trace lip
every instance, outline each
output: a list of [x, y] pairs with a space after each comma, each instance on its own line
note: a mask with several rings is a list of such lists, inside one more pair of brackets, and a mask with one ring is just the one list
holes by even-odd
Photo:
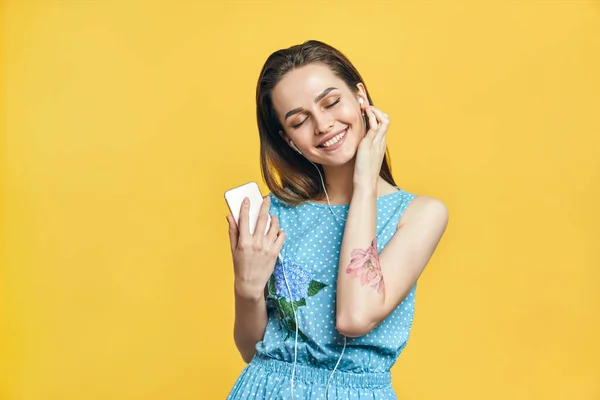
[[320, 147], [318, 148], [322, 151], [329, 152], [334, 151], [341, 147], [345, 141], [348, 135], [348, 133], [349, 127], [337, 133], [338, 134], [343, 132], [346, 131], [346, 133], [339, 141], [334, 144], [330, 146], [325, 148]]
[[[331, 134], [325, 137], [316, 147], [321, 146], [328, 141], [334, 137], [347, 130], [348, 130], [348, 127], [345, 128], [337, 132]], [[345, 137], [341, 139], [343, 139], [346, 137], [344, 136]]]

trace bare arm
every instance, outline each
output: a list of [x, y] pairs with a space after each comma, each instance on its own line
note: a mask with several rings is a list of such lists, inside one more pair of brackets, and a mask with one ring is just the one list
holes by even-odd
[[385, 283], [379, 262], [375, 241], [376, 225], [376, 194], [374, 190], [363, 190], [356, 188], [351, 201], [346, 222], [340, 253], [337, 286], [337, 303], [336, 324], [339, 331], [347, 336], [360, 336], [360, 329], [370, 313], [369, 309], [373, 307], [381, 307], [384, 301]]
[[425, 268], [445, 230], [448, 218], [447, 209], [441, 201], [430, 197], [420, 196], [414, 199], [405, 211], [394, 235], [380, 254], [377, 253], [375, 238], [375, 217], [376, 199], [374, 195], [357, 192], [351, 203], [343, 239], [338, 277], [337, 329], [348, 336], [361, 336], [371, 331], [397, 307], [408, 294]]
[[249, 362], [256, 353], [255, 346], [263, 338], [267, 323], [267, 314], [264, 293], [267, 282], [273, 271], [277, 257], [285, 241], [285, 233], [280, 230], [279, 220], [275, 215], [271, 219], [271, 224], [267, 233], [265, 232], [271, 198], [266, 197], [260, 211], [254, 234], [250, 234], [249, 227], [249, 203], [245, 201], [240, 208], [239, 229], [232, 216], [227, 216], [235, 276], [234, 292], [235, 296], [234, 342], [245, 362]]
[[390, 122], [387, 114], [365, 103], [362, 108], [369, 119], [369, 130], [361, 141], [357, 151], [353, 181], [354, 188], [343, 237], [338, 272], [336, 316], [336, 326], [339, 331], [347, 336], [361, 336], [371, 331], [399, 305], [413, 287], [432, 255], [446, 227], [448, 217], [446, 208], [441, 201], [427, 197], [418, 197], [413, 200], [402, 216], [395, 233], [380, 255], [378, 253], [376, 240], [377, 184], [386, 147], [386, 133]]
[[263, 337], [266, 329], [267, 321], [267, 315], [265, 299], [262, 295], [255, 298], [245, 297], [236, 291], [235, 301], [234, 339], [239, 352], [246, 363], [250, 362], [256, 352], [256, 345]]

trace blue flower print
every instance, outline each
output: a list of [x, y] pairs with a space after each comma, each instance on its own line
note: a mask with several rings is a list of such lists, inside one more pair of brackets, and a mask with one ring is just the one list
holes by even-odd
[[[268, 283], [268, 290], [269, 294], [276, 303], [280, 318], [281, 327], [286, 329], [288, 333], [286, 339], [296, 330], [296, 319], [293, 313], [298, 312], [300, 307], [306, 306], [306, 298], [314, 296], [327, 285], [313, 279], [313, 275], [303, 266], [288, 259], [284, 259], [283, 264], [278, 260]], [[308, 340], [303, 332], [298, 329], [298, 334], [302, 340]]]
[[[275, 282], [275, 292], [278, 297], [282, 297], [289, 301], [299, 301], [308, 296], [309, 285], [313, 279], [312, 274], [300, 265], [289, 260], [284, 260], [283, 265], [278, 261], [274, 270]], [[286, 279], [287, 277], [287, 286], [286, 283]]]

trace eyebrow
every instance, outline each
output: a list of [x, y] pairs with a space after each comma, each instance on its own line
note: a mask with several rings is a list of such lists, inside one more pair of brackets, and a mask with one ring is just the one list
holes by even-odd
[[[315, 98], [315, 103], [317, 103], [332, 91], [338, 89], [335, 87], [330, 87], [326, 89], [320, 94]], [[292, 110], [291, 110], [285, 114], [284, 120], [295, 114], [299, 113], [299, 112], [303, 111], [303, 108], [297, 108]]]

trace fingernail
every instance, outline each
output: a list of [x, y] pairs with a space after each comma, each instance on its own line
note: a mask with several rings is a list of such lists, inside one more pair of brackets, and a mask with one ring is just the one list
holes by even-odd
[[247, 197], [245, 197], [243, 201], [244, 204], [248, 204], [249, 202], [249, 198]]

